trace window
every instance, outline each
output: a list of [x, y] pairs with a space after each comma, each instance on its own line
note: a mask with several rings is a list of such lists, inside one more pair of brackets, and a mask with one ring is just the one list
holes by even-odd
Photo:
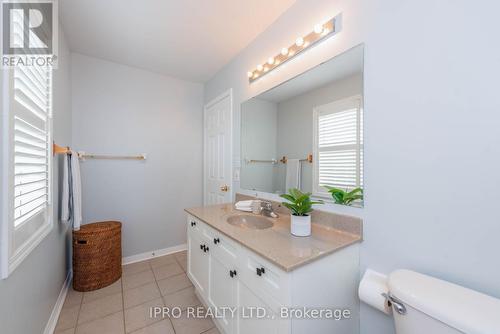
[[321, 197], [331, 197], [324, 187], [326, 185], [347, 190], [351, 190], [357, 187], [363, 187], [363, 109], [361, 96], [355, 96], [314, 108], [314, 142], [313, 195]]
[[3, 147], [3, 154], [5, 171], [3, 175], [3, 187], [8, 193], [2, 198], [5, 211], [2, 218], [5, 225], [2, 230], [2, 244], [5, 245], [2, 250], [2, 276], [5, 277], [16, 268], [50, 231], [52, 227], [51, 186], [51, 95], [52, 70], [47, 67], [24, 66], [15, 68], [9, 71], [5, 71], [4, 88], [3, 92], [6, 100], [2, 139], [5, 143]]

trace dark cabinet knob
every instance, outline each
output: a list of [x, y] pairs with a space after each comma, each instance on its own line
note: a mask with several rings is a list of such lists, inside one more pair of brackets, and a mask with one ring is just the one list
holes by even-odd
[[214, 244], [216, 244], [220, 243], [220, 239], [218, 238], [214, 238], [213, 240]]
[[203, 250], [204, 249], [204, 245], [200, 244], [200, 249]]
[[230, 272], [229, 273], [231, 278], [232, 278], [237, 275], [237, 274], [236, 270], [230, 270]]
[[263, 267], [259, 268], [256, 268], [256, 272], [258, 276], [263, 276], [261, 275], [265, 273], [265, 268]]
[[193, 228], [196, 224], [196, 222], [195, 221], [191, 221], [191, 225]]

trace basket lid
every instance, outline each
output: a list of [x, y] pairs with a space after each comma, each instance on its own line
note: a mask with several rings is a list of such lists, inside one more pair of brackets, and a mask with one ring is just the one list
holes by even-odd
[[117, 221], [101, 221], [103, 222], [98, 222], [87, 224], [81, 226], [80, 230], [76, 231], [73, 232], [75, 233], [89, 233], [102, 232], [111, 230], [115, 230], [121, 228], [121, 222]]

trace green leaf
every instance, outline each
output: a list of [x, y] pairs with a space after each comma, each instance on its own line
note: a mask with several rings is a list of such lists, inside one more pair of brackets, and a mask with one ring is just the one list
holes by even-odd
[[322, 201], [317, 201], [313, 202], [310, 197], [312, 193], [304, 193], [296, 188], [292, 188], [287, 191], [290, 193], [281, 195], [279, 196], [289, 201], [291, 203], [285, 202], [281, 203], [286, 207], [291, 210], [294, 215], [302, 216], [306, 215], [312, 211], [312, 204], [322, 204]]
[[282, 194], [279, 196], [291, 202], [294, 202], [295, 201], [294, 197], [290, 196], [292, 195], [286, 194]]

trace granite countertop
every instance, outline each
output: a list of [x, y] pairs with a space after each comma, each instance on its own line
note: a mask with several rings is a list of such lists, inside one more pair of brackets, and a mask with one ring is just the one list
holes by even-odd
[[220, 232], [256, 253], [285, 271], [289, 272], [297, 268], [362, 240], [361, 234], [351, 233], [322, 224], [315, 223], [313, 214], [312, 235], [308, 237], [295, 237], [290, 232], [290, 215], [281, 213], [279, 218], [267, 218], [275, 223], [271, 228], [259, 230], [250, 229], [234, 226], [226, 222], [227, 217], [233, 215], [251, 215], [253, 213], [237, 211], [232, 203], [184, 209], [186, 212], [199, 219]]

